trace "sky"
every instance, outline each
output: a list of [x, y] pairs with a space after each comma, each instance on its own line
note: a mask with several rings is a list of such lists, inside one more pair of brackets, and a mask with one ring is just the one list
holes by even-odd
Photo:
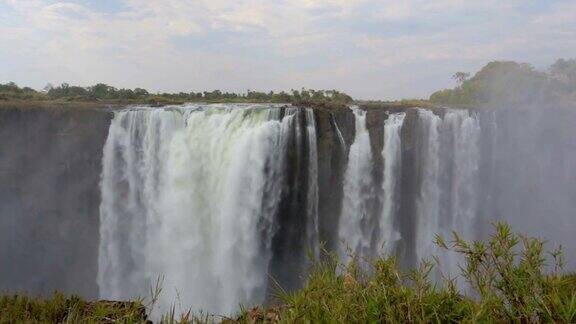
[[541, 70], [559, 58], [576, 57], [576, 0], [438, 0], [434, 1], [412, 0], [172, 0], [0, 0], [0, 83], [11, 81], [41, 90], [47, 83], [58, 84], [63, 82], [86, 86], [101, 82], [120, 88], [142, 87], [153, 91], [184, 92], [218, 89], [243, 93], [247, 90], [333, 89], [343, 91], [358, 99], [378, 99], [425, 98], [438, 89], [454, 86], [453, 73], [457, 71], [474, 72], [491, 60], [511, 60], [530, 63]]

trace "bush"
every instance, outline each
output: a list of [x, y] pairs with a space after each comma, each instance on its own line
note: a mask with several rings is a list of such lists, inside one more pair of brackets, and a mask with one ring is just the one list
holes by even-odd
[[[465, 242], [456, 233], [450, 243], [446, 243], [442, 237], [437, 237], [437, 245], [458, 253], [463, 257], [462, 274], [472, 292], [465, 295], [457, 289], [454, 279], [446, 278], [437, 283], [429, 278], [436, 264], [424, 260], [417, 270], [402, 271], [393, 257], [369, 261], [356, 259], [347, 266], [340, 265], [333, 256], [316, 266], [303, 289], [295, 293], [280, 293], [280, 298], [285, 303], [284, 307], [260, 311], [256, 309], [243, 314], [239, 320], [245, 323], [269, 319], [264, 314], [274, 314], [279, 322], [322, 322], [326, 323], [403, 322], [560, 322], [568, 323], [576, 321], [576, 275], [561, 275], [563, 260], [560, 250], [550, 252], [550, 258], [553, 262], [552, 267], [547, 267], [543, 241], [512, 233], [508, 224], [495, 224], [495, 232], [487, 242]], [[370, 275], [358, 269], [365, 268], [367, 263]]]
[[13, 82], [10, 82], [5, 84], [0, 84], [0, 100], [6, 101], [9, 100], [44, 100], [44, 95], [28, 87], [21, 88]]

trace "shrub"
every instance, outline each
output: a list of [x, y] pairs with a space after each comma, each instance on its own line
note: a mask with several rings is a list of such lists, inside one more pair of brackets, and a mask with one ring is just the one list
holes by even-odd
[[[547, 267], [543, 241], [513, 233], [506, 223], [495, 224], [495, 232], [487, 242], [466, 242], [455, 233], [450, 243], [438, 236], [436, 242], [440, 247], [457, 252], [463, 257], [462, 275], [471, 289], [466, 295], [457, 289], [455, 280], [443, 277], [439, 282], [429, 279], [436, 263], [423, 260], [418, 269], [407, 271], [400, 269], [394, 257], [371, 260], [356, 259], [346, 266], [340, 265], [333, 256], [317, 265], [303, 289], [297, 292], [278, 294], [286, 306], [276, 311], [278, 322], [288, 323], [297, 322], [354, 323], [375, 322], [404, 323], [447, 322], [576, 322], [576, 278], [574, 274], [562, 275], [563, 259], [560, 249], [549, 254], [552, 265]], [[267, 317], [253, 314], [269, 314], [270, 310], [259, 312], [253, 310], [242, 314], [239, 320], [243, 322], [255, 322]], [[370, 275], [358, 269], [365, 268], [367, 263]]]

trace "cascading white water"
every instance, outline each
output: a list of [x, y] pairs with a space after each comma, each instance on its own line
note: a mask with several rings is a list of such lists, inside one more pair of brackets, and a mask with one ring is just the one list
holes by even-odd
[[[189, 106], [158, 109], [135, 109], [116, 112], [104, 150], [98, 283], [101, 297], [108, 299], [124, 299], [148, 295], [157, 278], [162, 278], [163, 292], [156, 311], [163, 312], [173, 305], [221, 314], [231, 314], [241, 306], [264, 302], [268, 285], [268, 269], [273, 257], [273, 238], [280, 224], [276, 218], [283, 199], [292, 199], [285, 206], [304, 203], [295, 216], [289, 213], [284, 217], [297, 217], [305, 212], [304, 224], [291, 223], [289, 234], [300, 227], [306, 231], [302, 238], [317, 258], [319, 254], [318, 171], [316, 121], [312, 109], [226, 106]], [[473, 239], [478, 206], [478, 172], [480, 127], [477, 117], [465, 111], [447, 110], [442, 118], [428, 110], [417, 110], [415, 161], [418, 182], [415, 215], [415, 238], [414, 255], [419, 259], [439, 255], [449, 274], [454, 274], [458, 260], [454, 255], [439, 252], [432, 243], [436, 233], [447, 235], [453, 229]], [[390, 114], [383, 124], [382, 182], [378, 184], [374, 178], [375, 167], [365, 111], [354, 108], [355, 136], [351, 148], [341, 147], [349, 156], [343, 179], [343, 201], [338, 230], [339, 245], [338, 252], [342, 261], [348, 262], [348, 247], [358, 256], [371, 258], [381, 254], [393, 254], [399, 242], [409, 238], [400, 236], [401, 179], [403, 171], [401, 134], [405, 113]], [[289, 168], [299, 180], [288, 186], [285, 181]], [[334, 122], [337, 141], [345, 145], [342, 135]], [[294, 190], [305, 190], [303, 195], [295, 196]], [[290, 162], [286, 153], [294, 149]]]
[[356, 255], [370, 257], [371, 251], [371, 237], [369, 225], [367, 224], [370, 220], [371, 212], [369, 209], [368, 200], [374, 196], [374, 190], [372, 180], [372, 157], [369, 134], [366, 125], [366, 112], [359, 109], [354, 109], [355, 123], [355, 138], [349, 150], [348, 162], [344, 176], [344, 193], [342, 211], [340, 219], [339, 228], [340, 249], [339, 253], [341, 260], [348, 261], [348, 249]]
[[384, 162], [383, 179], [383, 200], [382, 213], [380, 221], [380, 234], [378, 241], [377, 248], [382, 249], [383, 255], [389, 255], [393, 253], [396, 243], [401, 239], [399, 231], [396, 227], [395, 220], [398, 214], [400, 205], [400, 188], [399, 188], [401, 176], [401, 152], [401, 131], [404, 121], [405, 113], [391, 114], [386, 120], [384, 124], [384, 141], [382, 153], [382, 157]]
[[418, 259], [430, 259], [434, 256], [438, 256], [441, 264], [441, 270], [446, 275], [453, 276], [458, 273], [458, 259], [455, 254], [441, 251], [433, 244], [435, 235], [440, 234], [450, 239], [452, 231], [456, 231], [465, 239], [474, 239], [474, 227], [477, 220], [479, 191], [478, 184], [480, 126], [477, 117], [464, 110], [446, 110], [443, 119], [430, 111], [419, 109], [418, 114], [418, 128], [417, 132], [419, 139], [417, 167], [420, 176], [419, 191], [416, 203], [416, 255]]
[[418, 109], [418, 128], [417, 130], [420, 142], [419, 153], [416, 163], [419, 165], [418, 170], [420, 174], [420, 183], [419, 191], [416, 203], [416, 240], [415, 253], [418, 259], [426, 258], [430, 258], [436, 250], [433, 244], [435, 234], [439, 233], [441, 229], [439, 221], [440, 205], [440, 185], [439, 181], [440, 169], [440, 128], [442, 120], [431, 111]]
[[[354, 141], [350, 148], [347, 167], [344, 178], [344, 198], [339, 227], [339, 237], [342, 243], [339, 252], [341, 259], [345, 262], [349, 261], [349, 251], [362, 258], [370, 258], [393, 253], [396, 242], [401, 238], [395, 222], [399, 207], [401, 167], [401, 130], [405, 117], [404, 113], [390, 115], [384, 122], [384, 138], [383, 149], [381, 153], [384, 164], [383, 170], [382, 197], [376, 197], [375, 183], [373, 179], [373, 168], [372, 155], [369, 134], [366, 124], [366, 112], [358, 109], [354, 109], [356, 133]], [[377, 209], [370, 205], [370, 201], [378, 198], [382, 203], [382, 210], [380, 215], [376, 215]]]
[[147, 293], [149, 286], [147, 282], [149, 271], [144, 267], [145, 263], [147, 243], [158, 225], [157, 213], [159, 193], [163, 184], [160, 171], [165, 169], [167, 152], [169, 148], [167, 144], [171, 141], [174, 131], [183, 127], [183, 119], [180, 112], [164, 110], [139, 110], [135, 111], [117, 112], [110, 126], [108, 138], [104, 148], [101, 186], [102, 202], [100, 208], [100, 239], [98, 280], [101, 296], [114, 299], [138, 296], [143, 296]]
[[[280, 120], [276, 109], [234, 107], [230, 108], [189, 106], [181, 108], [127, 110], [115, 113], [104, 151], [102, 182], [101, 233], [98, 281], [101, 298], [120, 299], [146, 296], [157, 278], [163, 278], [163, 290], [158, 309], [161, 313], [173, 305], [229, 315], [240, 306], [263, 302], [265, 296], [268, 264], [271, 257], [271, 240], [275, 230], [275, 215], [283, 188], [283, 176], [288, 139], [294, 130], [294, 111]], [[308, 130], [312, 159], [316, 156], [314, 124]], [[317, 197], [317, 189], [311, 189], [309, 196]], [[316, 213], [316, 204], [310, 204], [310, 212]], [[312, 165], [311, 173], [318, 172]]]
[[[450, 212], [444, 226], [444, 235], [449, 236], [452, 230], [457, 232], [463, 238], [467, 240], [476, 240], [476, 225], [478, 212], [479, 184], [480, 140], [481, 133], [478, 119], [465, 110], [449, 110], [444, 117], [445, 128], [450, 139], [443, 142], [453, 144], [447, 150], [452, 152], [447, 157], [453, 161], [449, 188]], [[444, 260], [447, 272], [451, 276], [458, 275], [458, 263], [462, 259], [455, 253], [447, 253]]]
[[308, 177], [307, 214], [307, 218], [308, 224], [307, 229], [308, 239], [308, 243], [312, 250], [313, 256], [316, 260], [319, 258], [320, 253], [319, 230], [318, 207], [318, 161], [316, 127], [314, 113], [312, 109], [308, 108], [305, 113], [305, 120], [308, 143], [308, 159], [307, 163], [308, 167]]
[[346, 143], [340, 130], [337, 123], [335, 118], [333, 114], [331, 114], [332, 123], [333, 123], [336, 134], [338, 139], [339, 144], [341, 147], [342, 152], [346, 152], [347, 149], [346, 144]]

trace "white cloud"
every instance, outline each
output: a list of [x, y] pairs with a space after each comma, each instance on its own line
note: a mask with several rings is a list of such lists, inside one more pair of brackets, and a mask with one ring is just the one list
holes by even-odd
[[[248, 88], [269, 89], [297, 88], [301, 86], [324, 88], [338, 88], [359, 97], [385, 98], [408, 96], [426, 96], [432, 88], [449, 85], [451, 73], [466, 66], [476, 68], [487, 61], [495, 59], [513, 59], [541, 64], [558, 56], [576, 56], [576, 3], [569, 1], [552, 1], [547, 4], [514, 0], [504, 2], [494, 0], [480, 1], [446, 0], [431, 1], [328, 0], [261, 1], [255, 0], [122, 0], [123, 10], [115, 13], [95, 10], [88, 1], [20, 0], [0, 0], [0, 7], [10, 7], [10, 23], [0, 20], [0, 82], [10, 80], [41, 88], [45, 82], [62, 82], [89, 84], [100, 81], [123, 87], [145, 86], [152, 89], [174, 91], [209, 88], [243, 91]], [[439, 75], [445, 75], [445, 80], [433, 85], [421, 83]], [[542, 5], [532, 11], [528, 6], [535, 4]], [[421, 66], [430, 66], [430, 71], [422, 70]]]

